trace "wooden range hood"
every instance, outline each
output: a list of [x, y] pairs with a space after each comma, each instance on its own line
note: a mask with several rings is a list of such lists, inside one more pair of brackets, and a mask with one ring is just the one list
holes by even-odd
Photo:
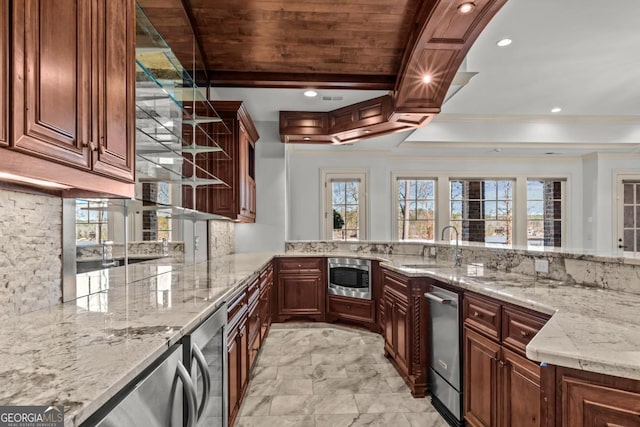
[[429, 123], [440, 110], [448, 90], [468, 51], [481, 32], [507, 0], [483, 0], [467, 1], [434, 0], [423, 2], [415, 24], [414, 31], [410, 34], [394, 89], [389, 94], [328, 112], [280, 111], [280, 132], [282, 143], [327, 144], [344, 144], [396, 132], [419, 128]]

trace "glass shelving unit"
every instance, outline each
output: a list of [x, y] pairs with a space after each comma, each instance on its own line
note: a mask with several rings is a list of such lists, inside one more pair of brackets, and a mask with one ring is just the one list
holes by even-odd
[[205, 169], [198, 165], [197, 156], [214, 152], [216, 161], [230, 161], [230, 157], [216, 141], [218, 135], [231, 133], [209, 101], [205, 90], [197, 86], [193, 80], [189, 71], [184, 68], [161, 36], [155, 29], [139, 6], [137, 12], [136, 85], [136, 114], [137, 142], [136, 149], [138, 182], [167, 182], [173, 185], [184, 186], [185, 190], [193, 192], [192, 196], [194, 201], [196, 188], [202, 186], [230, 186], [216, 175], [214, 171]]

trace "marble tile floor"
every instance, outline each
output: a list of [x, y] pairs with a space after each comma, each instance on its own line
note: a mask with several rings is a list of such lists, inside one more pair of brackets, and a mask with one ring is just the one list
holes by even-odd
[[416, 399], [411, 396], [409, 389], [383, 354], [383, 337], [369, 331], [322, 323], [287, 323], [273, 325], [254, 368], [247, 393], [234, 427], [340, 427], [344, 426], [443, 427], [449, 426], [431, 406], [429, 398]]

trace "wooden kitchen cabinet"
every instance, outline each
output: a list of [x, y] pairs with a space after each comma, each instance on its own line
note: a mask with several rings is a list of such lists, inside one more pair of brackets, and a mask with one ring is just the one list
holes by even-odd
[[463, 381], [464, 416], [469, 426], [530, 427], [544, 425], [543, 413], [547, 413], [546, 407], [548, 400], [542, 399], [545, 394], [541, 383], [542, 369], [538, 363], [527, 359], [525, 353], [526, 345], [544, 325], [549, 316], [523, 309], [489, 298], [465, 292], [463, 303], [464, 332]]
[[465, 419], [470, 426], [492, 427], [497, 425], [498, 413], [497, 409], [498, 401], [498, 363], [500, 356], [500, 345], [485, 337], [475, 332], [470, 327], [464, 327], [464, 366], [463, 376], [464, 380], [463, 391]]
[[277, 297], [277, 321], [282, 322], [290, 319], [301, 318], [319, 321], [325, 321], [325, 303], [327, 283], [326, 278], [326, 262], [324, 258], [278, 258], [277, 263], [277, 286], [276, 291]]
[[[135, 163], [135, 2], [131, 0], [62, 0], [53, 2], [44, 0], [26, 0], [12, 3], [12, 11], [7, 10], [7, 0], [2, 0], [3, 20], [8, 12], [12, 18], [12, 47], [9, 53], [3, 53], [2, 73], [7, 73], [7, 62], [11, 68], [11, 105], [7, 114], [4, 110], [0, 122], [0, 139], [9, 145], [9, 151], [3, 153], [0, 170], [43, 180], [57, 182], [85, 190], [128, 196], [133, 196], [133, 186], [122, 183], [133, 183]], [[6, 49], [5, 36], [0, 35], [0, 40]], [[2, 25], [0, 32], [5, 33], [8, 26]], [[3, 96], [3, 110], [7, 97]]]
[[[210, 188], [210, 212], [228, 217], [243, 222], [255, 222], [256, 212], [255, 152], [255, 144], [259, 137], [254, 124], [241, 101], [218, 101], [212, 103], [213, 107], [222, 119], [224, 123], [217, 125], [216, 137], [220, 146], [231, 158], [230, 160], [222, 154], [213, 154], [215, 160], [211, 163], [218, 177], [229, 185], [229, 189], [218, 186]], [[231, 133], [224, 133], [221, 128], [223, 124]]]
[[97, 149], [92, 157], [94, 172], [131, 182], [134, 180], [135, 158], [135, 20], [136, 9], [135, 2], [130, 0], [93, 0], [95, 4], [92, 20], [96, 24], [92, 31], [93, 39], [92, 74], [92, 122], [94, 129], [93, 134], [97, 136]]
[[9, 143], [9, 111], [10, 107], [9, 102], [9, 55], [10, 51], [9, 44], [9, 25], [10, 19], [9, 4], [9, 0], [0, 0], [0, 146], [7, 146]]
[[[562, 427], [606, 427], [611, 426], [640, 427], [640, 381], [561, 367], [555, 367], [555, 417], [551, 416], [547, 424], [542, 424], [547, 427], [553, 426]], [[553, 397], [549, 399], [554, 402]]]
[[429, 340], [428, 323], [429, 315], [428, 304], [423, 295], [433, 280], [428, 278], [409, 278], [392, 271], [382, 269], [382, 292], [383, 332], [385, 340], [385, 353], [409, 387], [414, 397], [425, 397], [427, 390], [427, 380], [429, 360]]
[[237, 415], [248, 383], [250, 365], [249, 363], [248, 332], [247, 321], [248, 317], [247, 296], [244, 291], [236, 301], [228, 309], [227, 355], [228, 359], [228, 392], [229, 400], [228, 404], [229, 426], [232, 426]]
[[409, 346], [410, 342], [409, 331], [408, 300], [402, 295], [400, 295], [386, 288], [384, 294], [385, 314], [385, 351], [395, 362], [403, 372], [409, 372], [409, 357], [410, 351]]
[[503, 406], [501, 412], [502, 418], [502, 426], [537, 427], [541, 426], [541, 404], [532, 404], [532, 402], [540, 402], [541, 390], [540, 367], [538, 363], [529, 360], [503, 347], [501, 361], [499, 365], [502, 395], [499, 401]]
[[327, 295], [327, 321], [330, 322], [337, 320], [342, 320], [361, 325], [368, 328], [374, 332], [378, 332], [378, 328], [375, 319], [375, 301], [356, 298], [333, 295]]

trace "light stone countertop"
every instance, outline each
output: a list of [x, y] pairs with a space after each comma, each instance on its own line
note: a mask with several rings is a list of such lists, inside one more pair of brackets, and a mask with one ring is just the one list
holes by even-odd
[[0, 327], [0, 405], [43, 405], [55, 402], [65, 406], [65, 426], [77, 426], [98, 409], [168, 349], [218, 308], [229, 295], [248, 283], [273, 257], [273, 253], [227, 255], [213, 261], [193, 265], [164, 263], [159, 260], [110, 269], [102, 273], [103, 287], [96, 287], [96, 293], [48, 309], [36, 311], [5, 320]]
[[[210, 315], [231, 295], [247, 284], [274, 256], [283, 256], [275, 253], [234, 254], [194, 265], [160, 259], [111, 269], [92, 275], [91, 294], [49, 309], [36, 311], [4, 321], [1, 326], [0, 353], [0, 405], [23, 405], [57, 403], [65, 405], [65, 426], [76, 426], [98, 409], [172, 345]], [[554, 315], [527, 347], [527, 357], [538, 361], [640, 380], [640, 295], [589, 287], [574, 286], [555, 281], [486, 269], [471, 265], [458, 268], [441, 264], [428, 266], [433, 261], [419, 256], [372, 254], [287, 252], [284, 256], [345, 256], [380, 260], [382, 266], [413, 277], [428, 276], [462, 288], [549, 314]], [[422, 268], [409, 268], [405, 265], [422, 265]]]

